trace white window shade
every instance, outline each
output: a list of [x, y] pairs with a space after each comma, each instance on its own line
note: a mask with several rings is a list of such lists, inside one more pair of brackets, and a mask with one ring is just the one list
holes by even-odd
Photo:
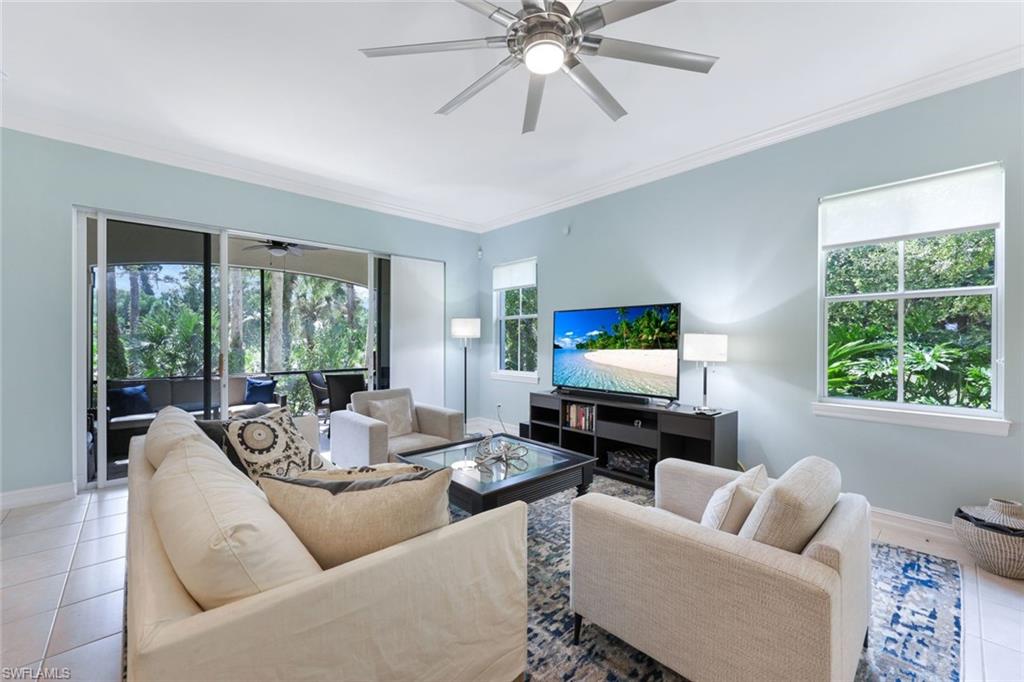
[[495, 266], [492, 274], [493, 289], [498, 290], [536, 286], [536, 259], [529, 259]]
[[820, 205], [820, 240], [823, 248], [896, 240], [921, 235], [947, 232], [1002, 223], [1004, 174], [1001, 164], [988, 164], [869, 189], [823, 198]]

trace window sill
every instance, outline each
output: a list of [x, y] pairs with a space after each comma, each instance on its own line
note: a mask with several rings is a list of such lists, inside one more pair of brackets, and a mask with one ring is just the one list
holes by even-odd
[[984, 435], [1004, 437], [1008, 436], [1011, 421], [996, 417], [941, 413], [892, 408], [816, 401], [811, 404], [813, 414], [817, 416], [841, 418], [882, 423], [903, 425]]
[[524, 372], [505, 370], [497, 370], [491, 372], [491, 378], [498, 380], [523, 383], [530, 383], [535, 384], [539, 383], [539, 378], [537, 372]]

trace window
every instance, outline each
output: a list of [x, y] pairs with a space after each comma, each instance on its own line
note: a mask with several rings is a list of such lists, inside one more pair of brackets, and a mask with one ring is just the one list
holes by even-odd
[[536, 259], [530, 259], [496, 266], [493, 271], [494, 302], [497, 348], [496, 376], [513, 377], [518, 376], [535, 380], [537, 371], [538, 307], [536, 280]]
[[1001, 308], [1003, 169], [996, 163], [822, 199], [819, 216], [821, 345], [819, 349], [819, 399], [905, 409], [985, 416], [1001, 413], [999, 312]]

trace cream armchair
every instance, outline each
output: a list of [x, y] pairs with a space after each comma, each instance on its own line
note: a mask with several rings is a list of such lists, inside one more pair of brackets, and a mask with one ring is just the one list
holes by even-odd
[[585, 618], [691, 680], [853, 680], [865, 642], [870, 610], [870, 507], [863, 496], [842, 493], [828, 516], [800, 554], [700, 525], [701, 515], [714, 490], [738, 476], [739, 472], [673, 459], [657, 464], [655, 508], [644, 507], [594, 492], [573, 500], [571, 514], [571, 606], [576, 618], [576, 639]]
[[[385, 463], [398, 453], [439, 446], [464, 439], [463, 414], [456, 410], [426, 405], [417, 405], [413, 400], [411, 390], [406, 388], [357, 392], [352, 394], [349, 410], [331, 412], [331, 445], [332, 461], [339, 466], [358, 466]], [[371, 417], [370, 402], [406, 397], [411, 408], [412, 433], [397, 436], [389, 434], [387, 423]]]

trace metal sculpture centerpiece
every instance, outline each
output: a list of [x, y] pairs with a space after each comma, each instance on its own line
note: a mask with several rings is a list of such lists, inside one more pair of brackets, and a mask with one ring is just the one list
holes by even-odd
[[478, 38], [371, 48], [361, 50], [368, 58], [475, 49], [504, 49], [509, 53], [503, 60], [438, 110], [438, 114], [449, 114], [505, 74], [525, 63], [530, 75], [522, 133], [531, 132], [536, 128], [546, 76], [560, 70], [574, 82], [614, 121], [626, 114], [625, 110], [581, 60], [581, 56], [597, 56], [632, 61], [707, 74], [718, 59], [713, 56], [603, 36], [593, 32], [613, 23], [667, 4], [674, 0], [615, 0], [579, 11], [583, 0], [522, 0], [522, 9], [512, 13], [485, 0], [457, 0], [463, 5], [485, 16], [505, 28], [505, 34]]
[[478, 469], [491, 472], [494, 465], [503, 465], [507, 471], [511, 470], [522, 472], [529, 468], [526, 458], [530, 450], [523, 444], [500, 438], [496, 439], [497, 434], [492, 433], [484, 438], [476, 445], [477, 454], [473, 461]]

